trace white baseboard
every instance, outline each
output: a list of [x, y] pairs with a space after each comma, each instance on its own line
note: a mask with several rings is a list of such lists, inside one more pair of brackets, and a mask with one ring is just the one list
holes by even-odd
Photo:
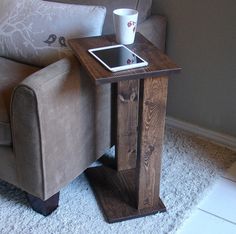
[[202, 137], [206, 138], [211, 141], [217, 144], [231, 149], [235, 151], [236, 151], [236, 137], [235, 137], [228, 135], [223, 134], [206, 129], [193, 124], [188, 123], [168, 116], [167, 118], [166, 116], [166, 124], [174, 127], [179, 128]]

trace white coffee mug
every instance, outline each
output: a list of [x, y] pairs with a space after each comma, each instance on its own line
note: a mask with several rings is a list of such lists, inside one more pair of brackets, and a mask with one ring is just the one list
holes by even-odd
[[127, 9], [123, 8], [125, 9], [117, 9], [113, 11], [113, 17], [114, 27], [116, 38], [117, 43], [126, 45], [131, 44], [134, 42], [136, 30], [137, 29], [138, 11], [137, 11], [133, 9]]

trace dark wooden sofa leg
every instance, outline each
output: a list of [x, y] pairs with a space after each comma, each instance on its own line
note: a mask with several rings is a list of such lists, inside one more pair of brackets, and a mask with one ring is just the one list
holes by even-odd
[[57, 193], [48, 199], [44, 201], [39, 198], [36, 197], [30, 194], [26, 193], [26, 196], [29, 202], [29, 203], [34, 211], [43, 215], [46, 216], [50, 215], [53, 211], [57, 209], [59, 202], [59, 192]]

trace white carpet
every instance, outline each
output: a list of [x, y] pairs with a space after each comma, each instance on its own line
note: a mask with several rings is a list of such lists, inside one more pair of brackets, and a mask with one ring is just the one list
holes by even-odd
[[161, 197], [167, 208], [168, 212], [145, 217], [113, 224], [106, 223], [98, 206], [92, 191], [84, 175], [82, 175], [62, 190], [60, 196], [60, 207], [51, 215], [46, 218], [34, 212], [28, 205], [23, 192], [8, 184], [0, 181], [0, 234], [19, 234], [17, 233], [32, 234], [41, 233], [46, 234], [61, 233], [66, 234], [71, 233], [75, 234], [92, 233], [104, 233], [108, 234], [121, 233], [155, 233], [159, 234], [170, 233], [175, 233], [185, 218], [187, 218], [192, 210], [207, 190], [224, 170], [230, 166], [236, 159], [236, 153], [224, 148], [190, 135], [177, 129], [167, 128], [166, 130], [163, 157], [161, 187]]

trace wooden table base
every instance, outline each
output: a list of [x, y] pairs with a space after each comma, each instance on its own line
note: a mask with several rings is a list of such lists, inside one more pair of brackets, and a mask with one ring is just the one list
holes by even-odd
[[136, 203], [135, 188], [135, 169], [132, 169], [119, 172], [104, 166], [87, 169], [85, 172], [95, 193], [96, 198], [100, 205], [103, 211], [105, 217], [108, 222], [111, 223], [122, 221], [135, 218], [166, 211], [166, 208], [159, 197], [159, 204], [155, 207], [147, 208], [140, 210], [136, 209], [137, 205]]
[[[104, 67], [88, 53], [88, 49], [112, 45], [116, 44], [114, 35], [108, 35], [100, 37], [80, 38], [69, 40], [69, 45], [75, 53], [83, 67], [97, 85], [109, 84], [114, 83], [112, 86], [112, 98], [111, 102], [112, 110], [112, 125], [111, 123], [112, 142], [116, 148], [116, 153], [117, 171], [104, 167], [93, 168], [87, 170], [87, 174], [96, 194], [97, 199], [100, 203], [108, 222], [116, 222], [139, 217], [167, 210], [159, 198], [160, 184], [161, 161], [165, 122], [166, 105], [168, 81], [168, 76], [182, 70], [157, 48], [139, 33], [136, 33], [135, 42], [129, 48], [143, 58], [148, 61], [149, 65], [145, 67], [118, 72], [111, 72]], [[99, 102], [97, 106], [99, 109]]]

